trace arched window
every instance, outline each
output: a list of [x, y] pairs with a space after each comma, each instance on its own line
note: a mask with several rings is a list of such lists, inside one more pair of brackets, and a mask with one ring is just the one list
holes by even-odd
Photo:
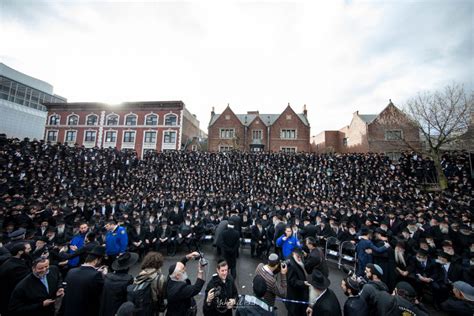
[[54, 114], [50, 116], [49, 121], [49, 125], [59, 125], [60, 123], [60, 116], [58, 114]]
[[177, 115], [173, 114], [167, 114], [165, 117], [165, 125], [168, 126], [173, 126], [177, 125]]
[[106, 125], [111, 126], [113, 126], [118, 125], [118, 121], [119, 119], [118, 115], [114, 114], [110, 114], [109, 116], [108, 114], [106, 121]]
[[98, 123], [98, 115], [92, 114], [91, 114], [87, 116], [86, 121], [86, 125], [93, 126], [93, 125], [97, 125]]
[[137, 125], [137, 115], [133, 114], [130, 114], [126, 116], [125, 121], [125, 125], [129, 126], [133, 126]]
[[68, 123], [66, 124], [71, 125], [78, 125], [79, 118], [78, 115], [73, 114], [68, 117]]
[[158, 116], [154, 114], [148, 114], [145, 119], [145, 125], [151, 126], [155, 126], [158, 125]]

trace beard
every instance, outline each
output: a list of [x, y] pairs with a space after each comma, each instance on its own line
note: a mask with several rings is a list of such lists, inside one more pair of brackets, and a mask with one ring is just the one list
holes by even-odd
[[311, 306], [314, 305], [315, 302], [318, 297], [319, 297], [320, 294], [321, 293], [312, 286], [309, 286], [309, 302]]

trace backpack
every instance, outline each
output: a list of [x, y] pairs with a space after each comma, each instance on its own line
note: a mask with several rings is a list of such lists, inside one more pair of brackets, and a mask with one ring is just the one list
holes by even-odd
[[[158, 273], [156, 277], [150, 280], [147, 280], [138, 284], [132, 284], [127, 287], [127, 300], [131, 302], [135, 305], [136, 311], [135, 315], [140, 316], [154, 316], [161, 312], [165, 311], [167, 306], [166, 303], [166, 295], [165, 291], [166, 287], [166, 281], [162, 281], [165, 279], [161, 273]], [[152, 287], [158, 288], [156, 302], [153, 298], [153, 292]]]

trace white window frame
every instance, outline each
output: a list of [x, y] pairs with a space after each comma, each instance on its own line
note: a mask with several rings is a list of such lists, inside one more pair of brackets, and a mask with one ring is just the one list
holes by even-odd
[[[120, 115], [117, 114], [113, 112], [106, 115], [105, 122], [105, 126], [119, 126], [120, 124]], [[118, 120], [117, 118], [117, 124], [113, 125], [109, 125], [108, 122], [110, 116], [117, 116]]]
[[[65, 130], [64, 138], [64, 142], [68, 142], [68, 144], [75, 144], [77, 141], [77, 137], [78, 131], [76, 130]], [[71, 141], [67, 140], [67, 136], [69, 132], [73, 132], [75, 133], [74, 140]]]
[[[298, 151], [297, 152], [297, 147], [293, 146], [281, 146], [280, 149], [281, 152], [288, 153], [297, 153]], [[293, 149], [294, 151], [294, 152], [292, 151], [288, 151], [292, 149]]]
[[[176, 130], [164, 130], [163, 133], [163, 140], [162, 138], [163, 144], [176, 144], [177, 142], [177, 140], [178, 134]], [[175, 142], [165, 142], [165, 137], [167, 132], [174, 132], [176, 134], [175, 137]]]
[[[93, 113], [86, 115], [85, 125], [88, 126], [95, 126], [99, 125], [99, 115]], [[96, 118], [96, 124], [89, 125], [88, 123], [89, 117], [92, 117], [90, 116], [95, 116]]]
[[[252, 130], [252, 140], [263, 140], [263, 130], [261, 129], [256, 129]], [[259, 132], [261, 137], [259, 138], [254, 138], [254, 132]]]
[[[136, 143], [137, 131], [135, 130], [124, 130], [122, 136], [122, 147], [123, 145], [124, 144], [134, 144]], [[130, 132], [134, 133], [134, 139], [133, 137], [134, 141], [132, 142], [125, 142], [125, 133], [127, 133]]]
[[[95, 144], [97, 141], [97, 137], [98, 133], [97, 130], [87, 129], [89, 130], [84, 130], [83, 141], [84, 144], [91, 144], [95, 145]], [[87, 132], [94, 132], [95, 134], [94, 140], [92, 141], [86, 141]], [[94, 147], [93, 145], [92, 147]]]
[[219, 152], [223, 152], [230, 151], [234, 148], [233, 147], [232, 145], [219, 145]]
[[[222, 139], [231, 139], [235, 138], [235, 128], [220, 128], [219, 131], [219, 138]], [[229, 135], [229, 136], [226, 135], [227, 133], [224, 134], [224, 137], [222, 137], [222, 132], [225, 131], [232, 131], [232, 136]]]
[[[147, 126], [158, 126], [159, 124], [159, 115], [153, 112], [152, 113], [146, 114], [144, 120], [144, 125]], [[153, 116], [152, 115], [156, 116], [156, 124], [152, 125], [147, 125], [147, 120], [149, 116]]]
[[192, 145], [191, 147], [191, 151], [197, 151], [197, 145]]
[[[79, 119], [80, 119], [79, 115], [75, 114], [76, 113], [72, 113], [68, 115], [66, 121], [66, 125], [69, 126], [78, 126], [79, 124]], [[73, 116], [77, 117], [77, 124], [70, 124], [69, 119], [70, 121], [71, 116], [72, 118]]]
[[[58, 142], [59, 136], [59, 130], [55, 129], [48, 129], [46, 132], [46, 142], [50, 141], [51, 142]], [[49, 140], [49, 132], [56, 132], [56, 139], [54, 140]]]
[[[138, 124], [138, 115], [133, 113], [133, 112], [128, 113], [130, 114], [125, 115], [124, 120], [124, 125], [127, 126], [137, 126]], [[135, 124], [127, 124], [127, 118], [129, 118], [130, 117], [135, 117]]]
[[[399, 141], [404, 139], [403, 130], [399, 129], [392, 129], [390, 130], [385, 130], [384, 135], [384, 139], [387, 141]], [[402, 138], [398, 139], [399, 138], [390, 139], [387, 134], [389, 133], [393, 133], [394, 132], [400, 132], [400, 137]]]
[[[60, 125], [61, 117], [59, 114], [54, 113], [52, 114], [48, 117], [48, 125], [53, 126], [58, 126]], [[54, 117], [58, 117], [57, 124], [51, 124], [51, 118]]]
[[[118, 130], [104, 130], [104, 139], [103, 144], [104, 142], [104, 147], [108, 148], [109, 147], [116, 147], [117, 140], [118, 138]], [[110, 132], [115, 132], [115, 141], [111, 142], [108, 142], [107, 139], [107, 133]]]
[[[178, 115], [173, 113], [169, 113], [164, 116], [164, 120], [163, 125], [166, 126], [178, 126]], [[169, 117], [170, 116], [175, 116], [176, 120], [176, 124], [172, 125], [170, 125], [166, 124], [167, 117]]]
[[[158, 132], [155, 130], [144, 130], [143, 133], [143, 144], [151, 144], [156, 145], [158, 136]], [[146, 133], [151, 133], [149, 132], [155, 133], [155, 141], [153, 142], [146, 142]]]
[[[280, 139], [293, 140], [297, 139], [298, 137], [298, 131], [297, 129], [289, 128], [283, 128], [285, 129], [280, 129]], [[284, 132], [285, 131], [294, 131], [295, 137], [285, 137]]]

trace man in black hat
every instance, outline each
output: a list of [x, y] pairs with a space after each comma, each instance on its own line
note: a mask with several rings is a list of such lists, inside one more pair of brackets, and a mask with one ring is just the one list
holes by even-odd
[[345, 316], [369, 316], [369, 310], [366, 301], [361, 298], [359, 294], [361, 289], [360, 283], [355, 277], [347, 276], [346, 278], [342, 279], [341, 283], [341, 287], [345, 295], [348, 297], [344, 305], [343, 310]]
[[306, 311], [307, 315], [312, 315], [341, 316], [341, 309], [337, 298], [335, 294], [329, 287], [330, 283], [329, 279], [324, 276], [319, 270], [314, 270], [306, 284], [309, 288], [309, 301], [310, 305], [308, 306]]
[[418, 249], [415, 258], [412, 258], [411, 262], [408, 268], [410, 282], [415, 288], [415, 289], [420, 297], [422, 294], [422, 290], [427, 287], [430, 287], [430, 283], [433, 282], [436, 276], [436, 267], [434, 263], [428, 256], [427, 252], [422, 249]]
[[315, 268], [320, 271], [327, 277], [329, 276], [329, 270], [324, 254], [322, 250], [318, 245], [316, 238], [312, 237], [308, 237], [306, 240], [306, 245], [309, 251], [310, 251], [305, 260], [304, 266], [307, 274], [311, 275]]
[[[304, 267], [303, 258], [303, 251], [299, 248], [294, 248], [290, 257], [288, 265], [288, 271], [287, 280], [288, 284], [287, 291], [287, 299], [291, 300], [302, 301], [308, 301], [308, 287], [304, 284], [307, 279], [307, 274]], [[296, 304], [287, 302], [286, 305], [288, 311], [288, 315], [296, 316], [305, 314], [306, 306], [302, 304]]]
[[228, 223], [227, 228], [221, 233], [219, 245], [223, 253], [223, 258], [227, 261], [232, 276], [235, 281], [236, 279], [236, 257], [239, 250], [240, 240], [240, 236], [239, 232], [235, 228], [233, 220], [229, 220]]
[[101, 295], [104, 283], [104, 279], [103, 274], [107, 274], [107, 269], [104, 267], [100, 267], [105, 254], [105, 247], [101, 246], [95, 246], [87, 256], [84, 264], [77, 268], [71, 269], [68, 273], [65, 280], [67, 284], [67, 287], [73, 289], [66, 294], [63, 303], [64, 315], [75, 316], [89, 315], [94, 316], [99, 315]]
[[113, 273], [106, 274], [104, 278], [104, 283], [100, 311], [101, 309], [100, 316], [114, 316], [121, 304], [125, 302], [127, 298], [127, 286], [133, 283], [133, 276], [128, 273], [129, 269], [138, 262], [139, 254], [131, 252], [127, 252], [115, 258], [117, 259], [112, 264]]

